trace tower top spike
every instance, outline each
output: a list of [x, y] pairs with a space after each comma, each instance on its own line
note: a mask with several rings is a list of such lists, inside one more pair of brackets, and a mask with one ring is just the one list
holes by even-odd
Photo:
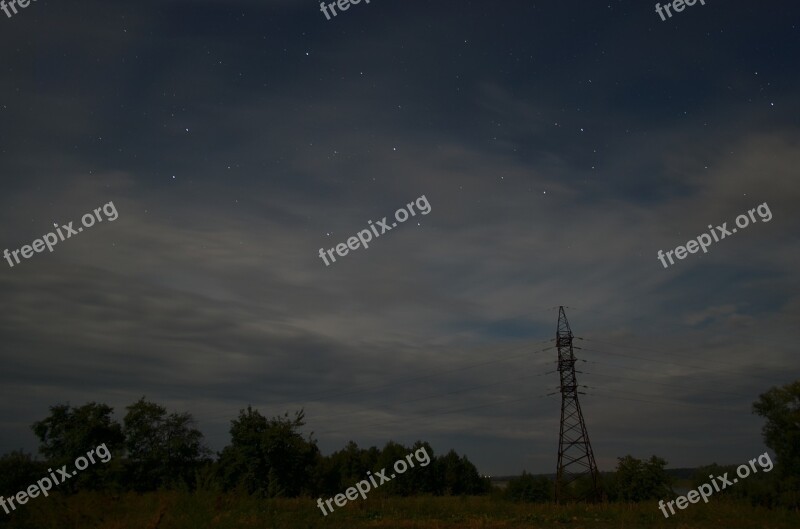
[[[569, 344], [571, 347], [571, 340], [573, 336], [571, 330], [569, 323], [564, 310], [564, 306], [559, 306], [559, 314], [557, 328], [557, 345], [559, 340], [569, 340]], [[566, 343], [563, 345], [567, 345]]]

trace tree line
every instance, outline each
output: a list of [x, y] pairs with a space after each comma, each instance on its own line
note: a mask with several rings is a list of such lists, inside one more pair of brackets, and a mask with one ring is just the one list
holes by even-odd
[[[750, 475], [747, 479], [740, 479], [736, 485], [714, 493], [716, 498], [723, 497], [765, 507], [785, 507], [800, 510], [800, 380], [783, 386], [772, 388], [760, 396], [753, 404], [753, 412], [766, 420], [761, 433], [765, 443], [775, 454], [775, 468], [768, 473], [761, 472]], [[671, 499], [677, 495], [673, 489], [675, 481], [666, 469], [667, 461], [654, 455], [645, 461], [629, 455], [619, 457], [615, 472], [601, 473], [602, 488], [607, 501], [632, 503]], [[506, 496], [515, 500], [533, 502], [550, 502], [554, 500], [554, 481], [546, 476], [535, 476], [523, 472], [522, 476], [510, 481], [506, 490]], [[736, 475], [737, 465], [724, 466], [714, 463], [695, 469], [687, 484], [696, 489], [709, 481], [709, 476]], [[586, 480], [577, 480], [574, 485], [578, 496], [591, 487]]]
[[380, 489], [379, 493], [385, 495], [433, 494], [476, 495], [490, 491], [490, 483], [467, 458], [453, 451], [437, 456], [429, 443], [418, 441], [411, 448], [390, 440], [383, 448], [359, 448], [352, 440], [341, 450], [323, 457], [313, 436], [303, 436], [304, 411], [268, 418], [249, 406], [231, 421], [229, 444], [213, 458], [190, 412], [170, 413], [166, 408], [143, 397], [127, 407], [121, 425], [112, 418], [113, 408], [105, 404], [93, 402], [77, 407], [53, 405], [48, 416], [32, 425], [43, 461], [21, 451], [15, 451], [0, 457], [0, 493], [11, 494], [26, 487], [47, 473], [46, 468], [72, 467], [74, 460], [89, 448], [105, 444], [114, 456], [108, 464], [91, 466], [60, 486], [59, 491], [100, 490], [144, 492], [163, 489], [206, 490], [233, 492], [264, 497], [286, 497], [334, 495], [365, 478], [367, 472], [390, 466], [413, 450], [424, 447], [432, 460], [428, 466], [407, 471], [402, 480], [394, 480]]
[[[165, 407], [142, 398], [127, 407], [121, 425], [112, 418], [113, 407], [94, 402], [77, 407], [53, 405], [48, 416], [32, 425], [44, 462], [19, 450], [0, 457], [0, 494], [9, 495], [35, 482], [50, 468], [69, 466], [88, 449], [105, 443], [114, 456], [108, 464], [91, 466], [58, 488], [65, 493], [79, 490], [146, 491], [176, 488], [191, 490], [197, 489], [272, 497], [333, 496], [365, 478], [367, 472], [388, 468], [414, 450], [424, 447], [431, 456], [431, 465], [414, 469], [374, 491], [380, 495], [480, 495], [492, 492], [516, 501], [549, 502], [554, 500], [553, 478], [528, 474], [512, 479], [503, 492], [493, 491], [489, 479], [482, 476], [468, 458], [452, 451], [437, 456], [429, 443], [418, 440], [411, 448], [390, 440], [383, 448], [361, 448], [351, 441], [341, 450], [323, 457], [312, 435], [304, 436], [301, 430], [305, 424], [303, 411], [269, 418], [249, 406], [230, 422], [230, 443], [213, 458], [190, 413], [169, 413]], [[761, 506], [800, 508], [800, 380], [785, 386], [772, 388], [755, 401], [752, 411], [765, 419], [763, 434], [765, 444], [775, 453], [775, 471], [756, 474], [719, 494]], [[642, 461], [629, 455], [619, 458], [615, 472], [601, 475], [606, 500], [622, 502], [641, 502], [675, 497], [672, 478], [666, 470], [667, 461], [656, 456]], [[710, 474], [732, 473], [733, 468], [714, 464], [698, 469], [691, 482], [695, 488], [707, 481]], [[574, 485], [579, 488], [587, 486], [579, 480]]]

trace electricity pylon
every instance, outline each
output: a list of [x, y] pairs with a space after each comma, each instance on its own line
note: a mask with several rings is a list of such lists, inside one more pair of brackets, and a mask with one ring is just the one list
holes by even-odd
[[[575, 359], [572, 342], [573, 336], [563, 306], [560, 305], [556, 341], [558, 352], [558, 368], [560, 376], [560, 389], [562, 396], [557, 476], [556, 481], [556, 503], [575, 500], [596, 501], [602, 500], [602, 493], [599, 481], [599, 475], [578, 398], [579, 394], [575, 368]], [[585, 483], [574, 483], [585, 475]]]

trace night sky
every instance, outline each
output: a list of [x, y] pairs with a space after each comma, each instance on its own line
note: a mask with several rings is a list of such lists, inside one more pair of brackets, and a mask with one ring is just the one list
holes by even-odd
[[[599, 468], [611, 471], [620, 455], [663, 456], [671, 467], [743, 463], [766, 450], [751, 405], [762, 391], [797, 380], [800, 309], [798, 232], [800, 189], [800, 4], [787, 0], [763, 2], [707, 0], [662, 21], [651, 2], [365, 0], [328, 21], [314, 0], [102, 1], [38, 0], [9, 18], [0, 11], [0, 250], [14, 251], [112, 201], [117, 213], [19, 263], [0, 263], [0, 452], [38, 449], [30, 425], [57, 403], [107, 402], [121, 422], [125, 407], [144, 395], [174, 411], [190, 411], [215, 452], [227, 444], [230, 421], [250, 403], [268, 417], [305, 408], [308, 423], [325, 455], [353, 440], [362, 446], [429, 441], [438, 455], [452, 448], [468, 456], [485, 475], [555, 471], [560, 407], [554, 345], [558, 307], [563, 304], [576, 338], [581, 402]], [[657, 256], [728, 222], [766, 202], [772, 218], [756, 222], [665, 269]], [[430, 208], [326, 266], [319, 255], [424, 195]]]

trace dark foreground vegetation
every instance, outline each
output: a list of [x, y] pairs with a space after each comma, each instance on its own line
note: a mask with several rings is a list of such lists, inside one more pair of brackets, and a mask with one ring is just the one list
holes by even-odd
[[343, 449], [326, 456], [321, 455], [314, 438], [302, 436], [303, 412], [268, 419], [250, 407], [241, 411], [238, 417], [231, 421], [231, 442], [214, 459], [204, 446], [202, 433], [194, 427], [194, 420], [189, 413], [168, 413], [164, 407], [142, 399], [128, 407], [121, 426], [112, 419], [113, 409], [105, 404], [91, 403], [75, 408], [65, 405], [52, 406], [50, 416], [31, 425], [41, 442], [39, 451], [46, 459], [38, 462], [29, 453], [13, 452], [0, 458], [0, 494], [11, 495], [26, 488], [48, 474], [47, 468], [74, 467], [75, 459], [102, 443], [114, 454], [108, 463], [91, 465], [57, 487], [62, 494], [83, 491], [143, 492], [169, 489], [221, 491], [266, 498], [335, 495], [365, 479], [367, 472], [390, 467], [398, 460], [402, 460], [413, 450], [424, 448], [431, 460], [425, 467], [417, 466], [404, 473], [402, 477], [381, 486], [381, 494], [405, 496], [416, 494], [447, 495], [478, 495], [490, 492], [490, 484], [469, 460], [452, 450], [438, 456], [429, 444], [419, 441], [410, 447], [390, 441], [381, 449], [374, 447], [364, 450], [351, 441]]
[[324, 529], [563, 529], [567, 528], [628, 529], [796, 529], [800, 520], [800, 514], [788, 510], [753, 507], [722, 499], [696, 505], [668, 520], [661, 515], [655, 503], [556, 506], [552, 504], [538, 504], [513, 502], [491, 496], [471, 497], [412, 497], [372, 498], [349, 505], [324, 518], [311, 499], [262, 499], [204, 492], [194, 493], [172, 491], [146, 494], [127, 493], [115, 496], [99, 493], [82, 493], [68, 497], [55, 497], [17, 517], [13, 529]]
[[[418, 440], [411, 448], [390, 441], [382, 448], [361, 449], [353, 442], [329, 456], [322, 456], [313, 437], [302, 436], [303, 412], [268, 419], [248, 406], [231, 423], [231, 442], [213, 458], [203, 444], [203, 438], [189, 413], [168, 413], [165, 408], [142, 398], [127, 408], [121, 425], [113, 421], [111, 407], [93, 402], [76, 408], [61, 405], [52, 407], [49, 417], [32, 424], [44, 461], [35, 460], [31, 455], [16, 451], [0, 458], [0, 494], [9, 498], [46, 476], [49, 468], [72, 467], [76, 457], [103, 443], [114, 455], [108, 463], [93, 464], [53, 490], [49, 497], [32, 498], [9, 514], [0, 511], [0, 527], [35, 529], [94, 528], [210, 528], [279, 527], [283, 529], [324, 527], [471, 528], [561, 527], [792, 528], [800, 527], [800, 381], [761, 394], [753, 410], [765, 418], [764, 439], [775, 455], [774, 470], [754, 474], [727, 489], [715, 493], [708, 503], [693, 504], [665, 520], [657, 501], [675, 498], [674, 481], [665, 469], [667, 461], [655, 456], [643, 461], [629, 456], [619, 457], [616, 471], [601, 477], [606, 502], [595, 505], [554, 505], [554, 487], [551, 478], [526, 474], [511, 480], [505, 490], [494, 489], [467, 458], [451, 451], [438, 456], [429, 444]], [[429, 465], [412, 468], [396, 479], [324, 517], [315, 504], [316, 497], [330, 498], [365, 478], [367, 472], [389, 467], [422, 446], [431, 457]], [[735, 468], [713, 464], [699, 469], [682, 487], [695, 488], [708, 481], [709, 475], [733, 474]], [[578, 481], [575, 492], [585, 485]]]

